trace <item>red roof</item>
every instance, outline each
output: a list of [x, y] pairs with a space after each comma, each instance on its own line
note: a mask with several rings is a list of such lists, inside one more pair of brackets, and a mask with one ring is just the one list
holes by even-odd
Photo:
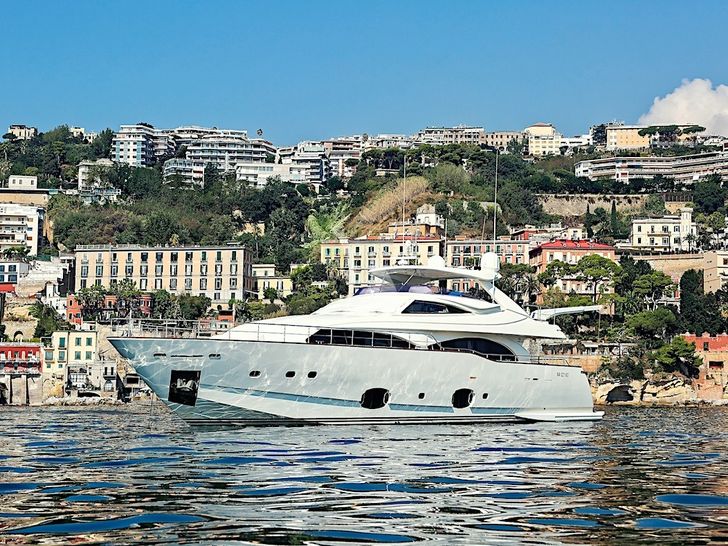
[[559, 249], [582, 250], [596, 250], [615, 251], [615, 247], [605, 244], [592, 242], [587, 240], [558, 240], [544, 243], [538, 246], [536, 250], [541, 249], [552, 250]]

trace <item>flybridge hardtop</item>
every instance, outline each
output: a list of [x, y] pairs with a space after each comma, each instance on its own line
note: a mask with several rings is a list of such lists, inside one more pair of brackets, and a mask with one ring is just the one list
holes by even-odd
[[[534, 318], [495, 286], [500, 262], [496, 254], [483, 254], [481, 270], [447, 268], [441, 257], [432, 258], [426, 266], [404, 265], [374, 270], [371, 274], [393, 285], [389, 287], [373, 287], [359, 295], [333, 302], [308, 316], [289, 316], [242, 324], [215, 337], [135, 337], [136, 331], [109, 340], [169, 407], [190, 424], [270, 425], [384, 423], [478, 423], [494, 421], [556, 421], [600, 419], [601, 413], [593, 411], [589, 384], [580, 369], [564, 361], [531, 355], [523, 342], [529, 338], [564, 338], [558, 326]], [[446, 292], [446, 281], [461, 278], [475, 279], [492, 301], [486, 301]]]

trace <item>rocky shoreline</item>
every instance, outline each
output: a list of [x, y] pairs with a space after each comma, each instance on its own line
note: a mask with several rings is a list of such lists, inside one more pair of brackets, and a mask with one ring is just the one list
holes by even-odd
[[652, 379], [625, 381], [593, 380], [591, 384], [593, 401], [595, 405], [622, 405], [651, 407], [656, 406], [695, 406], [699, 405], [728, 406], [728, 393], [713, 390], [707, 393], [699, 388], [692, 382], [678, 377], [663, 379]]

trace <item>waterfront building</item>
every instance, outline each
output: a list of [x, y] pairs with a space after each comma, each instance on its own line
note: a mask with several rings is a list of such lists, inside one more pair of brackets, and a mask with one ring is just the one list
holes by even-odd
[[27, 262], [9, 259], [0, 259], [0, 284], [6, 284], [16, 286], [20, 280], [22, 278], [28, 274], [30, 266]]
[[[529, 251], [529, 262], [534, 268], [537, 275], [546, 271], [549, 264], [553, 262], [558, 261], [571, 265], [577, 265], [582, 258], [592, 255], [599, 255], [612, 261], [617, 262], [615, 246], [583, 240], [557, 240], [540, 244]], [[555, 286], [565, 293], [573, 292], [577, 294], [592, 297], [594, 290], [593, 285], [574, 276], [568, 275], [556, 280]], [[613, 287], [609, 285], [603, 285], [599, 287], [601, 292], [608, 293], [613, 292]]]
[[683, 339], [689, 343], [695, 343], [695, 354], [703, 360], [699, 370], [699, 376], [696, 382], [700, 398], [721, 400], [725, 389], [728, 384], [728, 334], [723, 333], [715, 335], [704, 333], [696, 334], [682, 334]]
[[651, 253], [689, 251], [695, 249], [697, 236], [697, 225], [692, 219], [693, 208], [682, 207], [679, 215], [667, 215], [656, 218], [638, 218], [632, 220], [630, 239], [628, 245], [620, 245], [621, 247]]
[[620, 123], [610, 123], [606, 125], [606, 151], [649, 149], [651, 140], [650, 135], [640, 135], [639, 132], [648, 126], [642, 125], [627, 125]]
[[416, 265], [426, 264], [429, 258], [442, 255], [443, 238], [438, 236], [422, 236], [382, 234], [378, 236], [367, 236], [351, 239], [346, 238], [324, 241], [320, 246], [320, 262], [336, 270], [338, 274], [348, 282], [350, 296], [360, 288], [381, 284], [381, 280], [375, 278], [368, 272], [376, 268], [404, 264]]
[[18, 140], [29, 140], [35, 137], [38, 133], [37, 128], [24, 125], [20, 124], [14, 124], [10, 125], [7, 132], [14, 135]]
[[547, 226], [538, 227], [531, 225], [526, 225], [520, 228], [514, 229], [511, 233], [511, 239], [529, 241], [532, 246], [536, 246], [541, 243], [548, 242], [554, 240], [580, 240], [585, 238], [585, 231], [583, 225], [571, 226], [564, 226], [560, 223], [554, 223]]
[[482, 144], [485, 140], [485, 132], [483, 127], [479, 127], [463, 125], [459, 125], [452, 127], [427, 127], [419, 131], [413, 138], [416, 143], [421, 144], [439, 145], [456, 144]]
[[76, 248], [76, 289], [99, 285], [107, 288], [123, 279], [131, 279], [142, 292], [165, 290], [175, 295], [188, 294], [208, 297], [216, 304], [226, 303], [231, 299], [243, 299], [253, 291], [252, 272], [252, 254], [246, 247], [237, 245], [219, 246], [160, 246], [156, 247], [135, 245], [81, 245]]
[[544, 123], [536, 123], [524, 129], [524, 132], [527, 136], [528, 154], [532, 156], [539, 157], [551, 155], [559, 155], [562, 137], [556, 130], [552, 124]]
[[526, 145], [527, 137], [526, 133], [518, 131], [497, 131], [484, 133], [483, 142], [487, 147], [495, 148], [500, 152], [508, 152], [508, 147], [511, 143], [522, 144]]
[[20, 191], [25, 190], [37, 190], [37, 176], [23, 175], [10, 175], [8, 179], [7, 186], [8, 190]]
[[0, 406], [7, 404], [12, 405], [26, 405], [40, 402], [42, 388], [41, 373], [41, 347], [40, 343], [24, 342], [0, 342]]
[[41, 340], [43, 345], [43, 373], [44, 379], [59, 381], [66, 383], [69, 378], [68, 373], [69, 369], [76, 369], [83, 366], [89, 366], [96, 360], [98, 344], [98, 333], [94, 330], [74, 330], [70, 331], [54, 331], [51, 336]]
[[265, 300], [265, 289], [272, 288], [276, 290], [278, 298], [282, 299], [290, 295], [293, 291], [293, 285], [290, 276], [277, 273], [275, 264], [255, 264], [252, 266], [253, 280], [253, 289], [258, 300]]
[[36, 206], [13, 204], [0, 204], [0, 252], [18, 246], [28, 248], [29, 255], [38, 255], [39, 241], [42, 235], [45, 216], [45, 209]]
[[711, 175], [719, 175], [724, 180], [728, 180], [728, 152], [710, 152], [706, 153], [680, 156], [617, 157], [612, 157], [582, 161], [575, 164], [575, 176], [589, 178], [590, 180], [611, 179], [627, 183], [633, 178], [651, 179], [657, 176], [673, 178], [678, 183], [692, 183], [704, 177]]

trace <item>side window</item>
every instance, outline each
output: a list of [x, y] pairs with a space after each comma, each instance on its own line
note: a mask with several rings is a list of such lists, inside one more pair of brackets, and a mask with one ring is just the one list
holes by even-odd
[[469, 312], [455, 306], [437, 302], [430, 302], [417, 300], [408, 305], [402, 312], [406, 314], [433, 314], [456, 313], [466, 313]]

